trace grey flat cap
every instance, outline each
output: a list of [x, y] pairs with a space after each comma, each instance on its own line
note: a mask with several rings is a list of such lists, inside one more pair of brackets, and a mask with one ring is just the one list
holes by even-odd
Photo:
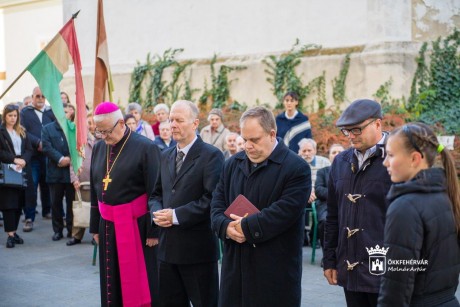
[[339, 127], [350, 126], [358, 124], [370, 118], [377, 118], [382, 119], [382, 114], [381, 107], [379, 103], [373, 100], [367, 99], [359, 99], [351, 103], [345, 110], [337, 121], [335, 126]]

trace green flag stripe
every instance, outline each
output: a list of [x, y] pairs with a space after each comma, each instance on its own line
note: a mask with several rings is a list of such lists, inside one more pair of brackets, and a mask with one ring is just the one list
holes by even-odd
[[81, 158], [76, 149], [76, 128], [74, 123], [66, 119], [60, 94], [59, 84], [63, 77], [61, 73], [53, 63], [46, 52], [42, 51], [38, 55], [27, 68], [27, 69], [33, 76], [37, 82], [42, 92], [45, 96], [50, 104], [54, 114], [56, 117], [67, 139], [71, 155], [72, 163], [74, 167], [74, 170]]
[[66, 135], [68, 134], [64, 127], [65, 117], [65, 113], [62, 105], [62, 101], [60, 95], [60, 91], [59, 84], [63, 77], [59, 70], [58, 70], [49, 57], [48, 54], [42, 51], [36, 58], [37, 60], [31, 63], [27, 69], [33, 76], [36, 80], [42, 92], [46, 97], [51, 106], [54, 114], [63, 128]]

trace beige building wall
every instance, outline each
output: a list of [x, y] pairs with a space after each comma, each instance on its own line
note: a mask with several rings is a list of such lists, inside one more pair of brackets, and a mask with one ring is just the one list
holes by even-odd
[[[289, 50], [297, 38], [303, 44], [313, 43], [323, 46], [323, 52], [316, 56], [305, 56], [297, 69], [305, 84], [325, 71], [328, 102], [333, 103], [331, 80], [338, 75], [341, 63], [348, 51], [353, 50], [346, 86], [348, 101], [360, 97], [369, 97], [385, 82], [391, 78], [393, 82], [391, 93], [393, 97], [407, 96], [415, 67], [414, 59], [422, 42], [450, 33], [454, 27], [460, 27], [460, 4], [458, 0], [406, 0], [398, 1], [376, 0], [295, 0], [286, 1], [270, 0], [235, 0], [231, 1], [197, 0], [154, 1], [146, 0], [105, 0], [104, 5], [110, 60], [115, 86], [114, 101], [128, 103], [130, 75], [137, 62], [145, 63], [147, 54], [158, 55], [170, 48], [185, 48], [178, 60], [195, 60], [186, 75], [192, 75], [192, 87], [200, 89], [195, 95], [195, 101], [201, 95], [205, 80], [210, 84], [209, 60], [216, 53], [219, 57], [219, 64], [247, 66], [245, 70], [230, 73], [229, 77], [234, 80], [231, 86], [231, 97], [250, 106], [257, 102], [275, 104], [276, 100], [272, 93], [262, 60], [272, 54], [278, 55]], [[38, 3], [19, 5], [15, 8], [4, 8], [5, 34], [16, 28], [16, 17], [34, 13], [32, 6], [36, 6], [35, 14], [42, 18], [30, 17], [27, 29], [15, 36], [21, 40], [47, 36], [51, 30], [38, 28], [36, 20], [45, 19], [54, 25], [51, 37], [74, 12], [81, 10], [76, 23], [82, 61], [87, 102], [92, 103], [96, 26], [97, 1], [79, 0], [33, 1]], [[7, 78], [3, 85], [9, 84], [15, 73], [25, 67], [33, 56], [14, 57], [15, 53], [8, 44], [6, 48]], [[62, 88], [72, 95], [74, 88], [72, 76], [68, 74], [61, 84]], [[48, 14], [39, 10], [47, 5], [50, 12], [61, 11]], [[14, 91], [10, 95], [22, 99], [23, 95]]]

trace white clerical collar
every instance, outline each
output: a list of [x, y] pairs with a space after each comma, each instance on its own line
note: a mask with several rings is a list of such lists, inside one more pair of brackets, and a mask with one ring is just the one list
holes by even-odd
[[193, 145], [196, 141], [197, 140], [197, 136], [195, 134], [195, 138], [191, 141], [193, 142], [191, 142], [183, 148], [182, 149], [181, 148], [180, 149], [178, 144], [176, 148], [178, 152], [181, 151], [184, 153], [184, 158], [185, 160], [185, 156], [189, 153], [188, 152]]
[[287, 112], [285, 112], [285, 114], [286, 118], [290, 120], [294, 119], [297, 115], [298, 114], [298, 110], [296, 109], [293, 115], [294, 116], [288, 116]]

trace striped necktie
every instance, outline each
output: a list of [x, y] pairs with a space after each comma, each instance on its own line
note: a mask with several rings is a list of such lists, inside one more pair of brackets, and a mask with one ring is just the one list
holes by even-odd
[[178, 174], [183, 163], [184, 159], [183, 159], [185, 155], [184, 152], [180, 151], [178, 151], [176, 157], [176, 175]]

